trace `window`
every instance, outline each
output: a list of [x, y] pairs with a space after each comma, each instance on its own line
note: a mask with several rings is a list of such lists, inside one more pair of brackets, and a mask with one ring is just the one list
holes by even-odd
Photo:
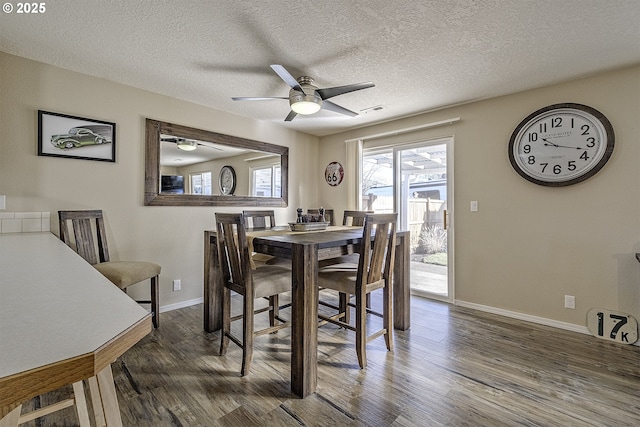
[[212, 195], [211, 180], [211, 172], [203, 172], [199, 173], [190, 173], [190, 194]]
[[280, 164], [268, 166], [251, 168], [251, 196], [258, 197], [281, 197], [281, 169]]

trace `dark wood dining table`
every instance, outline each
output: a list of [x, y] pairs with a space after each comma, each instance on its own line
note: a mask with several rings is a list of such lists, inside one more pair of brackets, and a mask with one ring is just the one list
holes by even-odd
[[[323, 231], [291, 233], [275, 231], [273, 235], [265, 235], [264, 228], [252, 238], [254, 252], [262, 253], [292, 260], [292, 279], [291, 388], [293, 393], [300, 397], [305, 397], [315, 392], [317, 381], [317, 332], [318, 292], [317, 281], [319, 261], [329, 259], [356, 252], [362, 239], [362, 227], [348, 227], [329, 227]], [[216, 236], [215, 231], [205, 231], [204, 252], [204, 329], [210, 333], [221, 328], [221, 306], [223, 287], [221, 273], [218, 267]], [[410, 316], [409, 231], [399, 231], [396, 238], [397, 243], [394, 269], [393, 288], [394, 329], [407, 330], [410, 326]], [[247, 235], [251, 237], [251, 230], [247, 230]]]

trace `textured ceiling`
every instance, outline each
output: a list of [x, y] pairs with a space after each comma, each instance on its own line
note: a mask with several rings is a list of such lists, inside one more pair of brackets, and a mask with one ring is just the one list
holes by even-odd
[[[310, 134], [323, 135], [474, 100], [488, 98], [560, 82], [640, 62], [640, 0], [434, 0], [430, 1], [370, 0], [365, 1], [303, 0], [132, 1], [57, 0], [46, 2], [46, 12], [39, 14], [0, 13], [0, 50], [53, 65], [252, 118], [268, 121]], [[283, 64], [294, 77], [312, 76], [320, 88], [372, 81], [376, 87], [331, 98], [335, 103], [357, 112], [376, 106], [385, 107], [353, 118], [326, 111], [284, 122], [289, 110], [288, 101], [233, 102], [231, 96], [288, 96], [288, 87], [268, 65]]]

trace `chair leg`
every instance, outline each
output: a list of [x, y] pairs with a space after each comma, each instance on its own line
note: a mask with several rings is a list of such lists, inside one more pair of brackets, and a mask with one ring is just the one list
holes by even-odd
[[356, 351], [360, 368], [363, 369], [367, 366], [366, 351], [367, 338], [366, 333], [366, 309], [365, 302], [366, 296], [363, 290], [361, 293], [356, 295]]
[[225, 355], [228, 347], [229, 341], [228, 335], [230, 332], [231, 317], [230, 313], [231, 309], [231, 291], [227, 288], [223, 289], [222, 302], [222, 322], [221, 335], [220, 354], [221, 356]]
[[383, 290], [383, 326], [386, 330], [385, 336], [385, 340], [386, 346], [389, 351], [393, 350], [393, 312], [392, 289], [392, 283], [387, 282]]
[[[276, 318], [279, 314], [279, 295], [275, 294], [277, 295], [270, 296], [269, 299], [270, 308], [269, 313], [269, 317], [270, 325], [271, 327], [275, 326]], [[276, 331], [272, 333], [276, 333], [278, 331]]]
[[243, 343], [242, 347], [243, 351], [243, 358], [241, 372], [241, 376], [246, 376], [249, 372], [252, 359], [253, 351], [254, 325], [254, 299], [250, 296], [244, 296], [243, 329]]
[[153, 325], [156, 330], [159, 326], [159, 293], [158, 276], [156, 276], [151, 278], [151, 299], [152, 321]]
[[338, 303], [339, 311], [340, 313], [344, 313], [344, 316], [342, 317], [342, 321], [347, 324], [350, 323], [350, 308], [348, 304], [349, 302], [350, 296], [349, 294], [341, 293], [340, 291], [339, 296], [339, 305]]

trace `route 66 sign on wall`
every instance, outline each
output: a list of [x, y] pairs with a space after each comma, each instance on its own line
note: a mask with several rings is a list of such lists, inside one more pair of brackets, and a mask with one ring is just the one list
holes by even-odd
[[328, 184], [332, 186], [338, 186], [342, 182], [344, 175], [344, 170], [342, 165], [338, 162], [333, 162], [328, 164], [325, 170], [325, 179]]

